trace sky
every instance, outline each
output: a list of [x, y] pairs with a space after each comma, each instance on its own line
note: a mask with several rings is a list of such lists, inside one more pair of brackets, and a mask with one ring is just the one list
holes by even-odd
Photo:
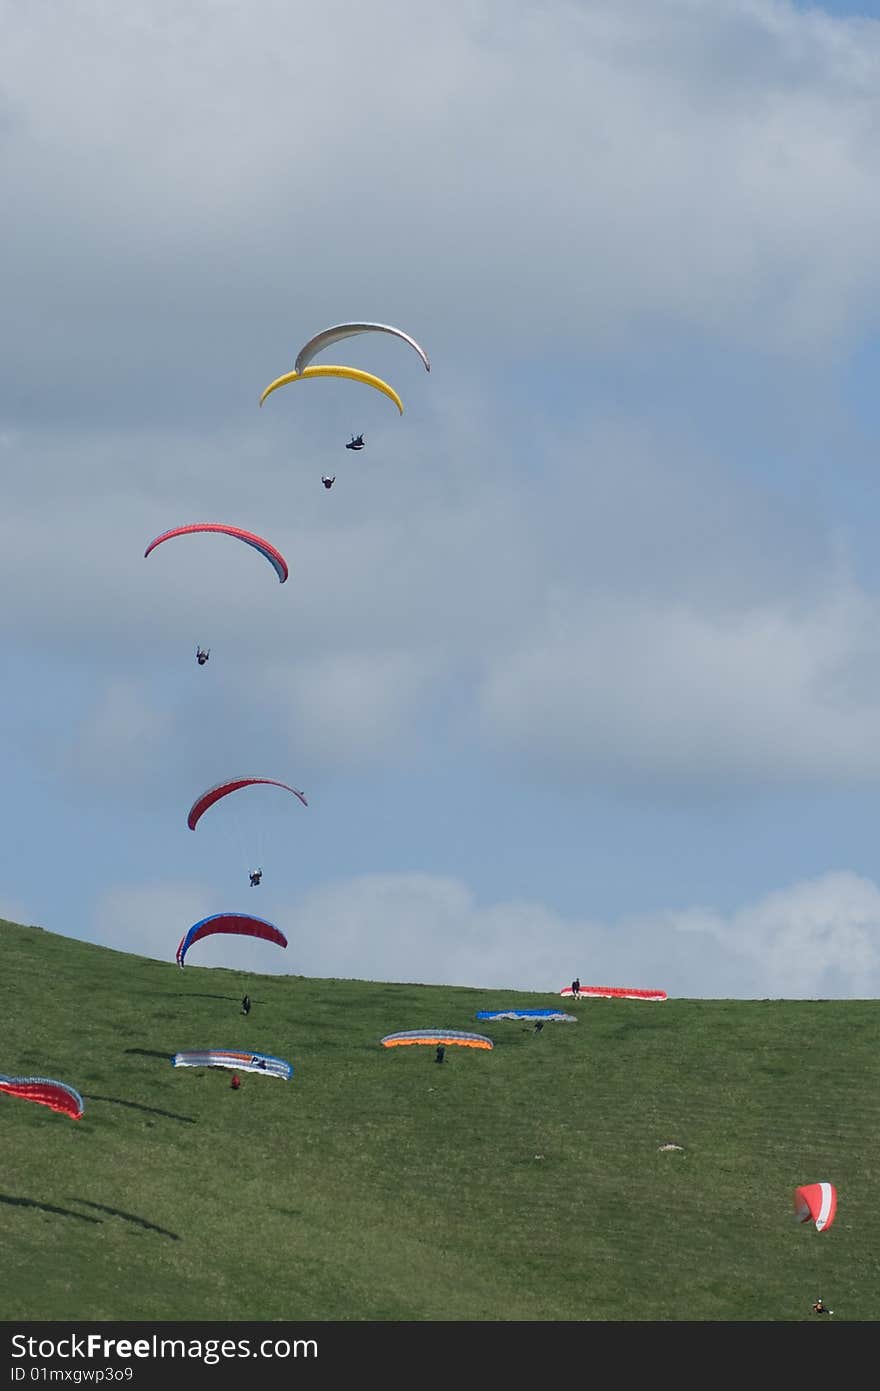
[[[218, 911], [251, 911], [282, 928], [289, 947], [225, 938], [197, 943], [189, 962], [272, 973], [556, 992], [572, 979], [707, 998], [870, 998], [880, 993], [880, 470], [880, 257], [880, 6], [759, 0], [473, 0], [300, 4], [230, 0], [74, 0], [62, 7], [0, 2], [0, 164], [5, 210], [0, 231], [0, 637], [2, 641], [0, 915], [114, 949], [169, 961], [189, 925]], [[259, 397], [319, 329], [352, 319], [397, 325], [425, 347], [432, 371], [398, 338], [363, 334], [321, 356], [375, 373], [399, 391], [405, 411], [360, 382], [311, 380]], [[220, 535], [179, 538], [143, 556], [159, 532], [195, 521], [230, 522], [266, 537], [290, 563], [285, 585], [254, 549]], [[191, 833], [186, 812], [204, 788], [245, 773], [301, 788], [309, 806], [275, 787], [249, 788], [214, 806]]]

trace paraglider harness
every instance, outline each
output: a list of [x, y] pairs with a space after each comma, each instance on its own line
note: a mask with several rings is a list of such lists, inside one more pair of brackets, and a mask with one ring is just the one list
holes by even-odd
[[250, 886], [257, 886], [261, 883], [262, 873], [262, 869], [257, 869], [259, 870], [249, 872]]
[[243, 998], [241, 1005], [241, 1013], [245, 1015], [249, 1014], [251, 1007], [251, 1002], [249, 996], [246, 994]]
[[353, 435], [350, 442], [345, 447], [352, 450], [359, 450], [365, 447], [364, 435], [360, 434], [358, 435]]
[[322, 476], [322, 482], [326, 489], [330, 489], [335, 481], [335, 475], [332, 477]]
[[204, 650], [199, 647], [197, 647], [196, 659], [199, 665], [203, 665], [208, 661], [210, 654], [210, 649]]

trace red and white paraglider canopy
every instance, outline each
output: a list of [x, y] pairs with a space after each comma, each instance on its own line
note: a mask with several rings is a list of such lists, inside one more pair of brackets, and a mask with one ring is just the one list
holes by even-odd
[[837, 1203], [837, 1193], [834, 1185], [825, 1181], [796, 1188], [794, 1195], [795, 1214], [798, 1221], [804, 1223], [812, 1221], [817, 1231], [822, 1231], [830, 1228], [835, 1219]]
[[586, 998], [617, 998], [633, 1000], [663, 1001], [667, 999], [666, 991], [659, 989], [649, 989], [595, 985], [580, 986], [579, 992], [573, 991], [572, 987], [568, 986], [560, 990], [560, 995], [565, 997]]

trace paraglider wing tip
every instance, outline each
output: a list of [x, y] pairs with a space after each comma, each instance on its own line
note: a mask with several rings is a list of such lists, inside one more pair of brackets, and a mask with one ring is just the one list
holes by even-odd
[[263, 391], [260, 398], [260, 408], [271, 393], [280, 387], [300, 378], [300, 374], [295, 371], [286, 373], [271, 382]]

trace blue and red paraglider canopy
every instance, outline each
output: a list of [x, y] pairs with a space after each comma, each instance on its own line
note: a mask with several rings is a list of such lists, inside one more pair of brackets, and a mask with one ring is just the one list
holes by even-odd
[[186, 954], [193, 943], [215, 934], [231, 934], [248, 936], [274, 943], [283, 948], [288, 947], [287, 938], [280, 929], [265, 920], [250, 915], [238, 913], [219, 913], [206, 918], [191, 926], [181, 939], [177, 949], [176, 958], [179, 965], [183, 967]]

